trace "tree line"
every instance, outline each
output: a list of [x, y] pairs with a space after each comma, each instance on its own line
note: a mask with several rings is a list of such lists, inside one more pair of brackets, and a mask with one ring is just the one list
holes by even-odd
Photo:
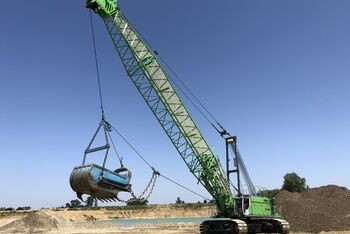
[[296, 192], [300, 193], [310, 188], [309, 187], [306, 183], [306, 179], [301, 177], [297, 174], [297, 173], [293, 172], [292, 173], [288, 173], [282, 178], [284, 179], [282, 187], [279, 190], [278, 188], [269, 190], [263, 190], [259, 191], [257, 195], [266, 197], [273, 198], [282, 190], [285, 190], [291, 192]]
[[22, 207], [17, 207], [16, 209], [12, 207], [0, 207], [0, 211], [22, 211], [31, 210], [31, 207], [29, 206], [26, 206]]

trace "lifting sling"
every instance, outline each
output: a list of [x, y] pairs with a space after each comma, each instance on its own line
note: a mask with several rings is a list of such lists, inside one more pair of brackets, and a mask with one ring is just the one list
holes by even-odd
[[[82, 195], [85, 194], [93, 196], [97, 199], [104, 201], [116, 201], [118, 193], [122, 191], [127, 192], [131, 192], [131, 186], [130, 182], [132, 174], [128, 169], [123, 167], [121, 162], [121, 167], [113, 171], [105, 168], [110, 146], [108, 139], [108, 134], [111, 130], [111, 125], [106, 120], [103, 113], [102, 119], [93, 137], [85, 151], [82, 165], [75, 167], [72, 172], [70, 178], [70, 184], [72, 188], [77, 194], [78, 198], [82, 200]], [[105, 149], [104, 160], [102, 166], [95, 164], [85, 164], [87, 155], [95, 152], [104, 151]], [[99, 147], [91, 148], [92, 145], [101, 129], [103, 129], [106, 144]]]

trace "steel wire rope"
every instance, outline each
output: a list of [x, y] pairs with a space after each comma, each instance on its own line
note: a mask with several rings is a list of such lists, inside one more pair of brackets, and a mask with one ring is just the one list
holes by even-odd
[[123, 167], [122, 159], [119, 155], [118, 151], [117, 151], [114, 143], [108, 131], [106, 128], [109, 124], [110, 123], [106, 122], [105, 117], [104, 107], [103, 98], [102, 92], [100, 75], [98, 61], [97, 50], [94, 27], [93, 23], [93, 19], [91, 9], [89, 12], [90, 19], [90, 23], [92, 36], [93, 48], [94, 52], [94, 56], [96, 71], [97, 78], [98, 82], [98, 86], [100, 102], [100, 106], [102, 113], [102, 119], [104, 127], [107, 132], [112, 144], [112, 145], [120, 163], [121, 167]]
[[205, 199], [206, 200], [210, 201], [210, 199], [202, 195], [201, 195], [198, 193], [186, 187], [171, 179], [161, 174], [160, 175], [160, 176], [169, 181], [183, 188], [184, 189], [185, 189]]
[[124, 167], [122, 160], [124, 158], [120, 157], [120, 155], [117, 150], [114, 142], [109, 132], [107, 132], [108, 134], [108, 136], [112, 144], [112, 146], [119, 160], [121, 168], [125, 168]]
[[146, 160], [145, 159], [132, 145], [116, 128], [112, 125], [112, 129], [123, 139], [136, 154], [154, 171], [155, 170], [154, 167], [152, 167], [150, 163], [146, 162], [148, 161]]
[[[199, 104], [204, 110], [204, 111], [208, 113], [211, 118], [216, 122], [217, 126], [214, 125], [214, 124], [209, 118], [193, 100], [180, 86], [172, 77], [168, 76], [168, 77], [175, 85], [180, 91], [190, 102], [199, 112], [209, 123], [218, 133], [222, 136], [226, 134], [230, 135], [214, 116], [195, 95], [191, 90], [174, 71], [170, 66], [159, 54], [151, 45], [147, 40], [139, 31], [135, 31], [136, 35], [138, 35], [141, 39], [145, 41], [146, 45], [146, 47], [149, 46], [150, 48], [159, 59], [180, 82], [185, 88], [188, 92]], [[126, 16], [124, 16], [125, 18], [128, 22], [130, 26], [136, 30], [138, 30], [136, 28]], [[181, 187], [183, 186], [179, 184], [178, 184], [170, 179], [165, 177], [162, 175], [160, 175], [164, 178], [176, 184]], [[200, 196], [203, 197], [195, 192], [190, 190], [189, 189], [184, 187], [186, 189], [190, 191], [195, 193]], [[219, 130], [220, 127], [222, 131]]]
[[[152, 167], [150, 163], [149, 164], [142, 155], [132, 146], [130, 142], [126, 140], [120, 132], [112, 125], [111, 124], [112, 129], [124, 140], [139, 157], [155, 172], [159, 173], [160, 176], [169, 181], [201, 197], [207, 200], [211, 200], [209, 198], [205, 197], [194, 191], [188, 188], [173, 180], [168, 177], [161, 174]], [[93, 44], [95, 59], [95, 63], [98, 82], [99, 93], [100, 99], [100, 104], [102, 112], [103, 118], [104, 116], [104, 111], [103, 100], [101, 84], [100, 77], [98, 62], [96, 45], [95, 34], [93, 24], [92, 15], [91, 10], [89, 11], [90, 15], [90, 21], [92, 34]], [[120, 162], [122, 162], [120, 157], [116, 149], [113, 141], [109, 133], [108, 134], [110, 139], [113, 147], [116, 152], [117, 155]]]
[[[112, 124], [112, 128], [129, 146], [146, 164], [154, 171], [156, 171], [154, 167], [148, 162], [147, 161], [133, 146], [113, 125]], [[209, 201], [210, 199], [188, 188], [175, 181], [164, 175], [158, 171], [156, 172], [160, 174], [158, 175], [169, 181], [188, 191], [201, 197]]]
[[[191, 90], [182, 80], [167, 62], [159, 55], [158, 56], [162, 63], [164, 63], [164, 64], [175, 77], [183, 86], [187, 91], [198, 103], [204, 110], [206, 112], [207, 112], [210, 117], [220, 126], [219, 122], [209, 110], [204, 105], [195, 95]], [[187, 96], [188, 96], [182, 88], [178, 87], [180, 86], [176, 84], [176, 85], [181, 91], [183, 93]], [[198, 110], [200, 109], [197, 105], [193, 103], [193, 104]], [[207, 116], [205, 114], [205, 118], [212, 124], [214, 124], [210, 121], [209, 121]], [[192, 103], [193, 101], [190, 97], [187, 97]], [[174, 81], [175, 80], [170, 77], [169, 78], [175, 83]], [[202, 110], [199, 111], [202, 113]]]
[[97, 54], [96, 44], [94, 28], [93, 24], [93, 20], [91, 10], [89, 11], [90, 19], [90, 23], [92, 35], [93, 46], [94, 52], [94, 57], [96, 69], [97, 78], [98, 82], [99, 95], [100, 99], [100, 106], [103, 114], [104, 114], [104, 110], [103, 101], [102, 91], [100, 77], [98, 61]]
[[[141, 31], [135, 31], [136, 35], [138, 35], [141, 39], [145, 41], [147, 47], [148, 46], [153, 51], [155, 55], [157, 55], [170, 71], [183, 85], [194, 98], [202, 107], [216, 123], [224, 132], [226, 132], [224, 128], [222, 126], [217, 120], [194, 94], [189, 88], [171, 68], [159, 54], [151, 45], [147, 40], [140, 32]], [[220, 132], [218, 129], [208, 117], [195, 103], [191, 98], [177, 83], [176, 81], [169, 76], [168, 78], [172, 81], [175, 85], [185, 96], [191, 103], [200, 113], [215, 129], [216, 131]], [[160, 176], [177, 185], [203, 198], [207, 200], [211, 200], [209, 198], [205, 197], [190, 189], [167, 177], [161, 174], [160, 175]], [[136, 149], [128, 142], [127, 142], [125, 138], [112, 126], [112, 127], [135, 152], [135, 153], [139, 155], [144, 162], [153, 170], [155, 169], [136, 151]], [[125, 15], [123, 15], [130, 26], [136, 30], [136, 28], [131, 22]]]
[[[180, 82], [185, 88], [188, 92], [199, 104], [208, 115], [215, 121], [218, 126], [219, 127], [215, 126], [213, 122], [208, 119], [210, 118], [206, 115], [204, 113], [201, 109], [192, 99], [170, 76], [168, 77], [175, 85], [185, 96], [191, 103], [200, 113], [219, 133], [218, 127], [222, 129], [224, 133], [226, 131], [216, 118], [214, 116], [195, 95], [191, 90], [182, 80], [174, 71], [151, 45], [147, 40], [140, 32], [141, 31], [137, 30], [137, 33], [135, 32], [140, 38], [145, 41], [147, 47], [148, 46], [160, 60], [169, 70]], [[128, 22], [130, 26], [136, 30], [136, 28], [126, 16], [124, 15], [125, 18]]]

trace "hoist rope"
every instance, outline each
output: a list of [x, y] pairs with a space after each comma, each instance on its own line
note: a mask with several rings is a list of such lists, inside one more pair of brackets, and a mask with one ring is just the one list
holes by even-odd
[[128, 142], [126, 138], [124, 138], [124, 137], [113, 125], [112, 128], [129, 146], [143, 161], [153, 170], [154, 170], [154, 166], [153, 168], [150, 163], [148, 163], [145, 159], [132, 145], [129, 141]]
[[[126, 144], [128, 144], [133, 151], [150, 167], [154, 172], [155, 170], [155, 168], [148, 162], [147, 161], [132, 145], [117, 129], [112, 126], [112, 129], [124, 140]], [[158, 172], [160, 176], [178, 186], [181, 187], [186, 190], [203, 198], [209, 201], [210, 199], [201, 195], [198, 193], [184, 186], [177, 182], [162, 174], [157, 171]]]
[[[189, 94], [186, 93], [174, 79], [170, 76], [168, 76], [169, 80], [173, 81], [172, 82], [179, 90], [190, 102], [199, 112], [209, 123], [221, 136], [228, 134], [226, 130], [225, 129], [214, 116], [195, 95], [191, 90], [182, 80], [166, 62], [155, 50], [155, 53], [159, 59], [168, 69], [174, 76], [182, 85], [186, 89]], [[196, 101], [199, 105], [199, 106], [194, 102]], [[211, 120], [215, 120], [213, 121], [216, 123], [212, 123], [214, 122]], [[206, 112], [207, 114], [203, 113]]]
[[184, 92], [182, 88], [178, 85], [176, 81], [170, 77], [169, 78], [175, 85], [183, 94], [192, 104], [200, 113], [211, 125], [213, 125], [212, 121], [207, 117], [208, 116], [203, 113], [203, 112], [194, 102], [189, 96], [188, 94]]
[[[195, 194], [209, 201], [210, 199], [201, 195], [198, 193], [188, 188], [173, 180], [168, 177], [161, 174], [157, 171], [155, 169], [132, 145], [115, 127], [112, 124], [111, 127], [129, 146], [151, 169], [153, 171], [153, 175], [158, 175], [171, 182], [194, 194]], [[92, 14], [91, 10], [89, 11], [90, 15], [90, 21], [92, 36], [93, 45], [94, 51], [94, 55], [98, 85], [100, 101], [100, 105], [102, 112], [102, 117], [104, 120], [104, 111], [103, 100], [101, 84], [100, 77], [98, 62], [96, 45], [95, 34], [94, 30]], [[123, 166], [122, 159], [116, 149], [115, 145], [111, 136], [109, 132], [107, 132], [109, 138], [112, 144], [112, 146], [120, 162], [121, 166], [122, 168]], [[152, 191], [155, 183], [156, 177], [152, 177], [152, 179], [146, 189], [141, 195], [145, 195], [144, 194], [148, 189], [151, 185], [153, 181], [153, 183], [151, 191], [147, 197], [148, 198]], [[206, 116], [199, 110], [198, 106], [197, 109], [203, 114], [201, 115]], [[106, 160], [106, 158], [105, 157], [104, 164], [105, 166]], [[188, 96], [187, 98], [192, 102]], [[187, 96], [183, 91], [182, 92]], [[208, 118], [207, 120], [210, 122]], [[134, 194], [132, 195], [136, 197]], [[193, 105], [195, 105], [194, 102]]]
[[100, 99], [100, 106], [102, 111], [102, 115], [104, 112], [103, 99], [102, 95], [102, 91], [100, 77], [98, 62], [97, 53], [96, 45], [95, 34], [94, 30], [92, 14], [91, 10], [89, 11], [90, 15], [90, 22], [92, 35], [92, 39], [94, 52], [94, 57], [96, 69], [97, 78], [98, 82], [99, 95]]
[[[90, 24], [92, 37], [92, 41], [94, 53], [94, 58], [96, 70], [97, 79], [98, 83], [98, 87], [100, 102], [100, 106], [102, 113], [102, 121], [105, 121], [106, 125], [110, 123], [106, 122], [104, 114], [104, 108], [102, 91], [100, 75], [99, 69], [97, 52], [95, 34], [93, 22], [93, 19], [91, 9], [89, 12], [90, 20]], [[105, 130], [105, 134], [107, 132], [109, 138], [112, 144], [114, 150], [117, 156], [120, 163], [121, 167], [123, 167], [122, 159], [119, 154], [116, 148], [113, 140], [109, 132], [110, 131], [106, 131], [106, 126], [104, 126]], [[104, 161], [104, 164], [105, 166], [107, 154]]]
[[[174, 76], [182, 85], [187, 91], [189, 94], [190, 95], [186, 94], [184, 90], [177, 84], [176, 85], [181, 91], [191, 102], [204, 117], [212, 124], [213, 124], [212, 121], [209, 120], [208, 116], [204, 114], [202, 110], [200, 110], [200, 108], [201, 106], [203, 110], [218, 124], [219, 124], [219, 122], [209, 110], [204, 105], [196, 96], [191, 90], [182, 80], [177, 74], [163, 58], [159, 55], [158, 56], [160, 60], [169, 70]], [[192, 96], [195, 101], [200, 105], [200, 107], [196, 104], [194, 102], [191, 97], [188, 97], [189, 95]], [[175, 80], [170, 77], [169, 78], [175, 83], [174, 81]]]
[[109, 132], [107, 132], [108, 134], [108, 136], [112, 144], [112, 146], [117, 156], [120, 163], [121, 168], [125, 167], [124, 166], [122, 160], [122, 156], [121, 158], [117, 150], [114, 142]]
[[196, 192], [186, 187], [171, 179], [161, 174], [160, 175], [160, 176], [169, 181], [189, 191], [190, 192], [191, 192], [203, 198], [204, 198], [204, 199], [209, 201], [210, 199], [204, 196], [203, 196]]
[[[189, 94], [186, 93], [174, 79], [169, 76], [168, 78], [169, 78], [179, 90], [190, 102], [199, 112], [210, 124], [212, 126], [219, 132], [221, 132], [217, 129], [221, 129], [224, 133], [226, 131], [225, 130], [219, 122], [214, 116], [208, 109], [191, 90], [174, 71], [170, 66], [159, 54], [151, 45], [147, 40], [140, 32], [141, 31], [137, 30], [137, 34], [146, 44], [146, 46], [150, 47], [150, 48], [159, 59], [168, 69], [174, 76], [183, 86], [187, 91]], [[129, 23], [130, 26], [136, 30], [136, 27], [124, 16]], [[194, 102], [196, 101], [199, 105], [199, 106]], [[214, 120], [215, 124], [210, 119]], [[207, 114], [203, 113], [206, 112]]]

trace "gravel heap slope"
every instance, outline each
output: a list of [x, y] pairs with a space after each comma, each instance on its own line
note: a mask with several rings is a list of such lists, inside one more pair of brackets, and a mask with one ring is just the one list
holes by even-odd
[[290, 223], [292, 231], [302, 231], [316, 233], [323, 231], [335, 231], [350, 230], [350, 191], [346, 188], [333, 185], [330, 185], [317, 188], [310, 189], [301, 193], [291, 193], [287, 191], [282, 191], [275, 197], [275, 204], [280, 206], [283, 218]]

